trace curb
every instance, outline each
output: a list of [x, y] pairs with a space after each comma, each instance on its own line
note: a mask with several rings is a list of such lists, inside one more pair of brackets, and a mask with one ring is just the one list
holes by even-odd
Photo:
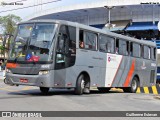
[[136, 93], [142, 93], [149, 94], [153, 94], [157, 95], [160, 94], [160, 88], [157, 84], [156, 86], [146, 87], [140, 87], [138, 88]]

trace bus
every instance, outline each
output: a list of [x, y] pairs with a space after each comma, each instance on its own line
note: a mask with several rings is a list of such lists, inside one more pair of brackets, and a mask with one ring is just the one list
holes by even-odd
[[95, 28], [78, 23], [60, 20], [30, 20], [30, 21], [19, 23], [18, 26], [17, 31], [12, 40], [9, 56], [6, 67], [6, 76], [5, 83], [11, 85], [22, 85], [37, 86], [43, 94], [47, 94], [51, 88], [58, 89], [74, 89], [75, 94], [80, 95], [84, 93], [90, 93], [90, 87], [96, 87], [101, 92], [106, 92], [113, 88], [122, 88], [126, 92], [130, 92], [135, 93], [138, 87], [149, 86], [156, 84], [156, 74], [157, 70], [156, 59], [156, 44], [152, 42], [140, 40], [126, 36]]

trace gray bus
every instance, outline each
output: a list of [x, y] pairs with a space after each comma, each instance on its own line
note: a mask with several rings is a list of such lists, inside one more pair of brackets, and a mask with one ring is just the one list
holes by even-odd
[[90, 93], [90, 87], [97, 87], [99, 91], [103, 92], [107, 92], [112, 88], [122, 88], [126, 92], [136, 92], [138, 86], [150, 86], [155, 84], [156, 80], [156, 74], [157, 70], [156, 63], [156, 44], [152, 42], [140, 40], [133, 38], [95, 28], [77, 23], [59, 20], [30, 20], [32, 21], [23, 22], [18, 24], [18, 28], [15, 36], [14, 36], [10, 50], [8, 62], [7, 63], [6, 78], [4, 82], [11, 85], [25, 85], [36, 86], [40, 87], [40, 91], [45, 94], [48, 93], [50, 88], [74, 88], [76, 94], [80, 95], [84, 93]]

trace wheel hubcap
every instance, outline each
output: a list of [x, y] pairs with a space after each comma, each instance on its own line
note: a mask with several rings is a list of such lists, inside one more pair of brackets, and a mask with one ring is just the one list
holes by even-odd
[[82, 78], [81, 84], [81, 88], [84, 89], [85, 87], [85, 82]]
[[137, 86], [137, 84], [135, 80], [132, 82], [132, 86], [133, 90], [136, 90]]

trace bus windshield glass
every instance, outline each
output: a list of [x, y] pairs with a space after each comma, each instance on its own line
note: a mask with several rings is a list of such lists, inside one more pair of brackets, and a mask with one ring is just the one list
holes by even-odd
[[51, 46], [53, 42], [54, 33], [55, 25], [56, 24], [51, 23], [38, 23], [34, 24], [22, 24], [18, 26], [18, 31], [13, 44], [9, 60], [24, 61], [49, 61], [50, 59], [49, 55], [50, 53]]

